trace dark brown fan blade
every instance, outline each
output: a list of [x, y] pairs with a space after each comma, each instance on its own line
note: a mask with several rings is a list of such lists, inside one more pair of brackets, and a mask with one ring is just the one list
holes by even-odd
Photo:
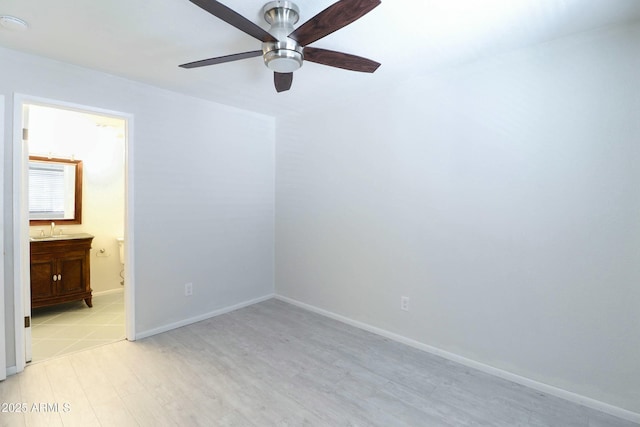
[[241, 53], [206, 59], [180, 65], [179, 67], [190, 69], [205, 66], [212, 65], [234, 61], [248, 58], [260, 56], [263, 54], [262, 50], [258, 50], [256, 51], [252, 51]]
[[361, 57], [349, 54], [329, 50], [310, 47], [304, 47], [304, 60], [334, 67], [355, 71], [371, 73], [375, 72], [381, 64], [377, 62]]
[[381, 0], [340, 0], [310, 19], [287, 36], [297, 41], [301, 46], [306, 46], [328, 35], [353, 22], [366, 14], [382, 3]]
[[293, 73], [282, 73], [274, 72], [274, 81], [275, 87], [277, 92], [281, 92], [289, 90], [291, 88], [293, 77]]
[[228, 7], [217, 1], [211, 0], [189, 0], [193, 3], [208, 12], [231, 25], [259, 40], [263, 42], [277, 42], [277, 40], [269, 33], [257, 25]]

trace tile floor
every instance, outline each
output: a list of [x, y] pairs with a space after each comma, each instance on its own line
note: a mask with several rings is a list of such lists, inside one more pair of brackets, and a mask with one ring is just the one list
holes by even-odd
[[117, 292], [93, 296], [93, 307], [89, 308], [83, 301], [62, 304], [50, 307], [45, 307], [32, 310], [32, 363], [114, 342], [125, 338], [125, 323], [123, 290]]

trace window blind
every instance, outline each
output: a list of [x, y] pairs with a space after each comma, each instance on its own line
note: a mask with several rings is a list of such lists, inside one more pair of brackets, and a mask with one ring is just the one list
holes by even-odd
[[29, 169], [29, 211], [32, 218], [42, 217], [53, 218], [64, 218], [65, 184], [64, 165], [46, 165], [31, 165]]

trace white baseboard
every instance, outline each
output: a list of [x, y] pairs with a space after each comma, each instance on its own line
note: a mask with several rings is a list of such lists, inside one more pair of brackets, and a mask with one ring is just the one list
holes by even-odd
[[122, 293], [124, 292], [124, 288], [122, 287], [120, 288], [116, 288], [103, 291], [96, 292], [92, 292], [92, 296], [98, 296], [111, 294], [118, 293]]
[[204, 320], [230, 312], [274, 298], [275, 294], [270, 294], [254, 299], [236, 304], [232, 306], [222, 308], [217, 310], [169, 324], [156, 328], [141, 332], [137, 332], [135, 338], [136, 340], [141, 339], [181, 327]]
[[6, 368], [6, 375], [8, 378], [8, 376], [17, 374], [17, 368], [15, 365]]
[[543, 383], [458, 355], [382, 329], [290, 298], [276, 294], [275, 298], [299, 307], [384, 337], [461, 364], [481, 371], [528, 387], [614, 416], [633, 422], [640, 423], [640, 414], [572, 392], [550, 385]]

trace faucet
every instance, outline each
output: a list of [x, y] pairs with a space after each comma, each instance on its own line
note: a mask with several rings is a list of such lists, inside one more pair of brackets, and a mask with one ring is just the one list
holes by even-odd
[[55, 228], [55, 222], [51, 222], [50, 236], [52, 237], [54, 236]]

